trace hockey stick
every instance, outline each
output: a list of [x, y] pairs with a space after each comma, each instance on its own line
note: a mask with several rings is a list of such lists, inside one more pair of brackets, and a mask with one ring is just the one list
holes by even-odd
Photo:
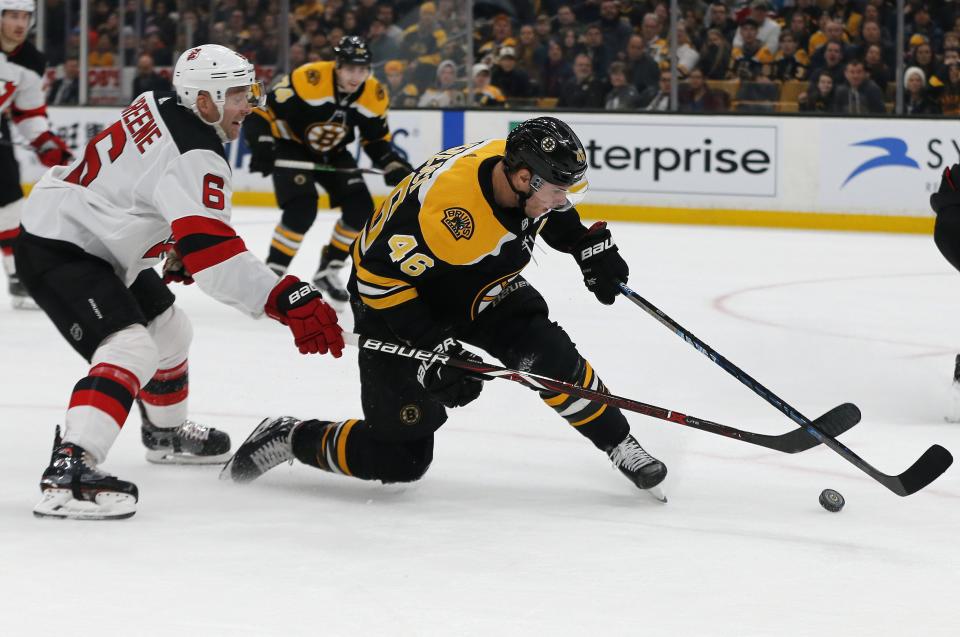
[[783, 400], [650, 303], [626, 285], [620, 282], [619, 287], [626, 297], [688, 343], [790, 418], [812, 436], [832, 449], [842, 457], [899, 496], [908, 496], [924, 488], [938, 477], [952, 464], [953, 458], [949, 451], [940, 445], [933, 445], [912, 465], [900, 475], [890, 475], [880, 472], [835, 438], [837, 434], [823, 429], [818, 421], [812, 422]]
[[[570, 394], [599, 403], [610, 405], [652, 417], [746, 442], [785, 453], [797, 453], [815, 446], [819, 442], [803, 430], [797, 429], [783, 435], [768, 435], [746, 431], [619, 396], [582, 387], [529, 372], [525, 372], [485, 363], [478, 363], [418, 348], [404, 346], [344, 331], [343, 336], [345, 343], [364, 349], [400, 357], [433, 362], [470, 371], [487, 379], [501, 378], [517, 382], [535, 390], [547, 390]], [[855, 405], [847, 403], [839, 406], [826, 413], [817, 420], [819, 426], [838, 435], [858, 423], [861, 415]]]
[[347, 167], [340, 168], [307, 161], [303, 161], [283, 159], [278, 159], [274, 161], [274, 167], [279, 168], [295, 170], [307, 170], [319, 172], [325, 172], [349, 174], [361, 174], [384, 175], [383, 171], [375, 168]]

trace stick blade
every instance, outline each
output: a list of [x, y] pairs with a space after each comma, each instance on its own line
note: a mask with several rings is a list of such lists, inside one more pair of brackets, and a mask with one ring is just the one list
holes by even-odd
[[892, 476], [885, 483], [891, 491], [903, 497], [910, 495], [926, 487], [946, 471], [952, 464], [953, 458], [949, 451], [944, 447], [935, 444], [928, 449], [912, 466], [898, 476]]
[[[861, 418], [861, 413], [858, 407], [851, 403], [844, 403], [830, 410], [810, 423], [828, 436], [835, 437], [847, 431], [860, 422]], [[821, 443], [803, 427], [790, 433], [779, 436], [778, 449], [788, 453], [800, 453], [816, 446]]]

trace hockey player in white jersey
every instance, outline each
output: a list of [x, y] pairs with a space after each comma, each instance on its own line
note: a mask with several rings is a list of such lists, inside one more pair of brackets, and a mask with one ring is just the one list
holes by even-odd
[[35, 515], [84, 519], [124, 518], [135, 514], [138, 488], [99, 469], [126, 419], [134, 399], [139, 397], [144, 417], [143, 439], [147, 446], [174, 456], [219, 457], [230, 447], [226, 434], [186, 420], [187, 354], [191, 336], [190, 323], [152, 267], [169, 252], [164, 278], [196, 283], [205, 293], [255, 318], [265, 314], [291, 328], [300, 353], [341, 353], [343, 342], [335, 314], [313, 286], [289, 275], [281, 279], [249, 251], [230, 225], [231, 172], [221, 143], [238, 138], [243, 119], [264, 99], [262, 85], [255, 80], [253, 66], [242, 56], [220, 45], [203, 45], [182, 53], [174, 69], [174, 93], [148, 92], [138, 96], [116, 121], [89, 142], [81, 157], [68, 166], [51, 169], [34, 188], [24, 208], [16, 261], [23, 283], [69, 343], [92, 364], [89, 373], [75, 385], [65, 419], [63, 436], [56, 435], [51, 462], [41, 478], [42, 501], [34, 508]]
[[13, 255], [19, 230], [19, 219], [23, 201], [19, 169], [11, 144], [10, 121], [14, 122], [20, 135], [30, 142], [44, 166], [51, 167], [68, 163], [72, 157], [64, 141], [51, 132], [47, 116], [42, 80], [46, 64], [43, 54], [26, 40], [35, 9], [35, 0], [0, 0], [0, 97], [0, 139], [7, 143], [0, 145], [0, 252], [7, 277], [10, 295], [14, 308], [36, 308], [17, 276]]

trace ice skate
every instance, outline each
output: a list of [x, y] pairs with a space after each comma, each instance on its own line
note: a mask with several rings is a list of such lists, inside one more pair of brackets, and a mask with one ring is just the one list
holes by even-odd
[[133, 483], [121, 480], [98, 469], [92, 457], [83, 448], [71, 443], [61, 443], [60, 428], [57, 426], [51, 463], [43, 474], [40, 485], [43, 497], [33, 510], [34, 516], [84, 520], [103, 520], [128, 518], [135, 515], [139, 489]]
[[312, 281], [314, 285], [323, 295], [324, 299], [338, 312], [344, 311], [349, 300], [349, 294], [340, 280], [339, 273], [346, 263], [342, 260], [330, 259], [328, 255], [330, 246], [326, 246], [323, 251], [320, 265]]
[[233, 456], [226, 464], [220, 474], [220, 479], [244, 483], [253, 481], [271, 469], [285, 462], [293, 463], [294, 457], [292, 446], [292, 435], [301, 421], [292, 417], [265, 418], [237, 450]]
[[666, 466], [643, 449], [632, 435], [628, 434], [626, 438], [618, 445], [608, 450], [607, 454], [614, 466], [639, 488], [646, 491], [652, 496], [658, 500], [665, 503], [667, 499], [658, 485], [663, 481], [667, 474]]
[[176, 427], [166, 428], [157, 427], [150, 422], [141, 406], [142, 423], [141, 428], [142, 442], [147, 447], [146, 460], [159, 464], [221, 464], [229, 460], [230, 440], [228, 433], [188, 420]]
[[11, 303], [14, 309], [35, 310], [39, 310], [38, 306], [16, 274], [9, 275], [8, 289], [11, 299]]

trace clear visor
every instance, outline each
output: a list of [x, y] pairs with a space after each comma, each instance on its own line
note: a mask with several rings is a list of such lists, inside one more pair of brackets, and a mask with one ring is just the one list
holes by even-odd
[[266, 103], [266, 92], [263, 83], [257, 80], [250, 84], [238, 85], [230, 88], [227, 93], [223, 103], [228, 103], [233, 107], [238, 107], [245, 102], [251, 107], [264, 107]]
[[560, 211], [566, 211], [578, 205], [585, 197], [588, 187], [588, 180], [582, 179], [569, 187], [565, 188], [548, 182], [539, 176], [535, 176], [531, 181], [531, 186], [532, 190], [540, 192], [552, 203], [551, 210]]

